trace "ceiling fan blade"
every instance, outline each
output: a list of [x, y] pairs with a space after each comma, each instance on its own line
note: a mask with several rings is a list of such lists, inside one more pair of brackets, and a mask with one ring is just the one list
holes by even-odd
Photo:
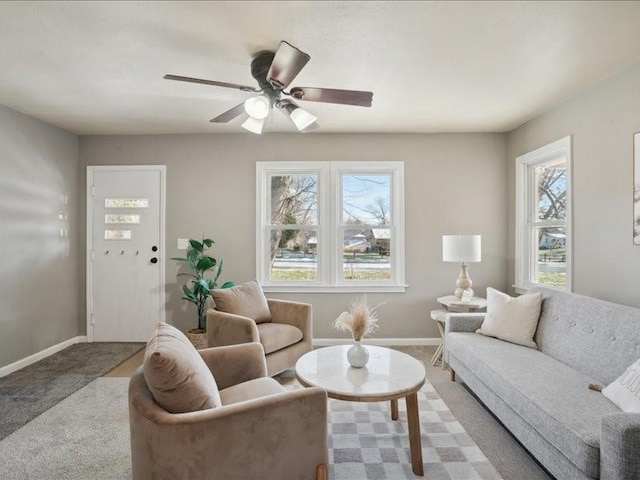
[[322, 88], [306, 87], [293, 87], [288, 94], [298, 100], [318, 102], [341, 104], [368, 107], [372, 105], [373, 92]]
[[255, 92], [259, 92], [260, 90], [256, 88], [248, 86], [216, 81], [210, 80], [201, 79], [189, 77], [168, 74], [163, 77], [164, 79], [181, 81], [186, 82], [193, 83], [237, 89], [242, 91]]
[[279, 47], [276, 52], [266, 77], [269, 82], [277, 88], [283, 89], [287, 87], [299, 73], [309, 60], [310, 56], [282, 40]]
[[244, 113], [245, 113], [244, 103], [241, 103], [211, 120], [209, 122], [216, 123], [226, 123], [234, 119]]

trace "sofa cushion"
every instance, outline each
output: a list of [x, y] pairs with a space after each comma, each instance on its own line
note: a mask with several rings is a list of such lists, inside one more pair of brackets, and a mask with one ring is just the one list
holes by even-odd
[[270, 322], [272, 319], [268, 304], [261, 287], [256, 281], [252, 281], [226, 289], [215, 289], [211, 291], [211, 295], [215, 303], [216, 309], [223, 312], [244, 316], [252, 319], [257, 323]]
[[602, 385], [607, 385], [615, 380], [634, 362], [640, 357], [640, 341], [638, 333], [640, 322], [640, 309], [617, 304], [576, 294], [540, 287], [534, 287], [529, 292], [538, 291], [543, 293], [543, 302], [535, 340], [539, 350], [580, 371], [593, 378]]
[[266, 355], [282, 349], [299, 342], [303, 337], [301, 330], [294, 326], [288, 324], [272, 323], [262, 323], [257, 326], [259, 334], [260, 342], [263, 346]]
[[509, 342], [533, 348], [537, 347], [533, 340], [538, 322], [542, 299], [542, 293], [527, 294], [514, 298], [489, 286], [487, 290], [487, 314], [480, 328], [476, 332], [488, 336], [495, 337]]
[[263, 377], [254, 379], [229, 387], [220, 391], [221, 400], [223, 405], [227, 405], [231, 404], [263, 397], [269, 395], [281, 393], [285, 391], [284, 387], [275, 380], [269, 377]]
[[602, 390], [603, 394], [623, 411], [631, 413], [640, 413], [640, 359], [633, 364], [617, 379]]
[[450, 332], [445, 339], [448, 353], [470, 368], [479, 379], [577, 467], [592, 477], [597, 478], [599, 473], [600, 453], [600, 431], [602, 415], [621, 411], [601, 394], [587, 388], [593, 379], [537, 350], [472, 333]]
[[196, 411], [221, 406], [221, 401], [215, 379], [199, 353], [183, 333], [171, 325], [164, 323], [158, 323], [147, 344], [144, 357], [143, 368], [145, 380], [156, 402], [163, 408], [171, 413], [180, 413]]

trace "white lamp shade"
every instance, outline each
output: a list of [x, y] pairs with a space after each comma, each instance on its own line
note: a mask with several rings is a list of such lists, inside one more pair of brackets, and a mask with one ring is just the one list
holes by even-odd
[[481, 262], [481, 235], [443, 235], [442, 239], [443, 245], [443, 262]]
[[259, 96], [252, 97], [248, 99], [244, 102], [244, 107], [246, 112], [252, 117], [257, 120], [264, 119], [268, 116], [271, 104], [269, 98], [264, 95], [257, 95]]
[[262, 132], [265, 121], [265, 119], [257, 119], [250, 116], [243, 122], [241, 126], [247, 130], [253, 133], [257, 134], [261, 134]]
[[317, 117], [314, 116], [308, 112], [298, 107], [291, 112], [290, 117], [293, 123], [294, 123], [298, 130], [302, 131], [309, 127], [315, 122], [317, 121]]

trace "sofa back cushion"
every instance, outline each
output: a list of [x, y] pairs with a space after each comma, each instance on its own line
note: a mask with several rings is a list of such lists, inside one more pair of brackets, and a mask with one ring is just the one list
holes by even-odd
[[543, 300], [540, 318], [535, 338], [539, 350], [578, 370], [605, 385], [615, 381], [640, 355], [640, 309], [634, 308], [580, 295], [542, 287], [533, 287], [529, 292], [543, 292]]
[[143, 364], [143, 369], [145, 380], [156, 402], [163, 408], [171, 413], [182, 413], [196, 411], [220, 406], [221, 402], [219, 392], [214, 377], [201, 356], [181, 331], [166, 323], [158, 323], [146, 347]]
[[222, 312], [239, 315], [253, 319], [256, 323], [271, 322], [272, 318], [266, 298], [258, 281], [252, 281], [226, 289], [215, 289], [210, 292], [215, 303], [216, 309]]

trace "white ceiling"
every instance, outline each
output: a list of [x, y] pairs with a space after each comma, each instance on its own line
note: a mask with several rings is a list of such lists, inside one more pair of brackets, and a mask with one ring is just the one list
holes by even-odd
[[[301, 106], [319, 117], [320, 132], [496, 132], [509, 131], [640, 57], [640, 2], [374, 2], [302, 1], [258, 2], [0, 2], [0, 103], [78, 134], [242, 133], [240, 118], [221, 126], [208, 121], [251, 96], [238, 90], [163, 80], [166, 73], [258, 86], [249, 72], [252, 55], [261, 49], [275, 50], [282, 39], [311, 55], [311, 60], [291, 85], [374, 91], [372, 108], [301, 102]], [[296, 131], [277, 111], [265, 131]]]

